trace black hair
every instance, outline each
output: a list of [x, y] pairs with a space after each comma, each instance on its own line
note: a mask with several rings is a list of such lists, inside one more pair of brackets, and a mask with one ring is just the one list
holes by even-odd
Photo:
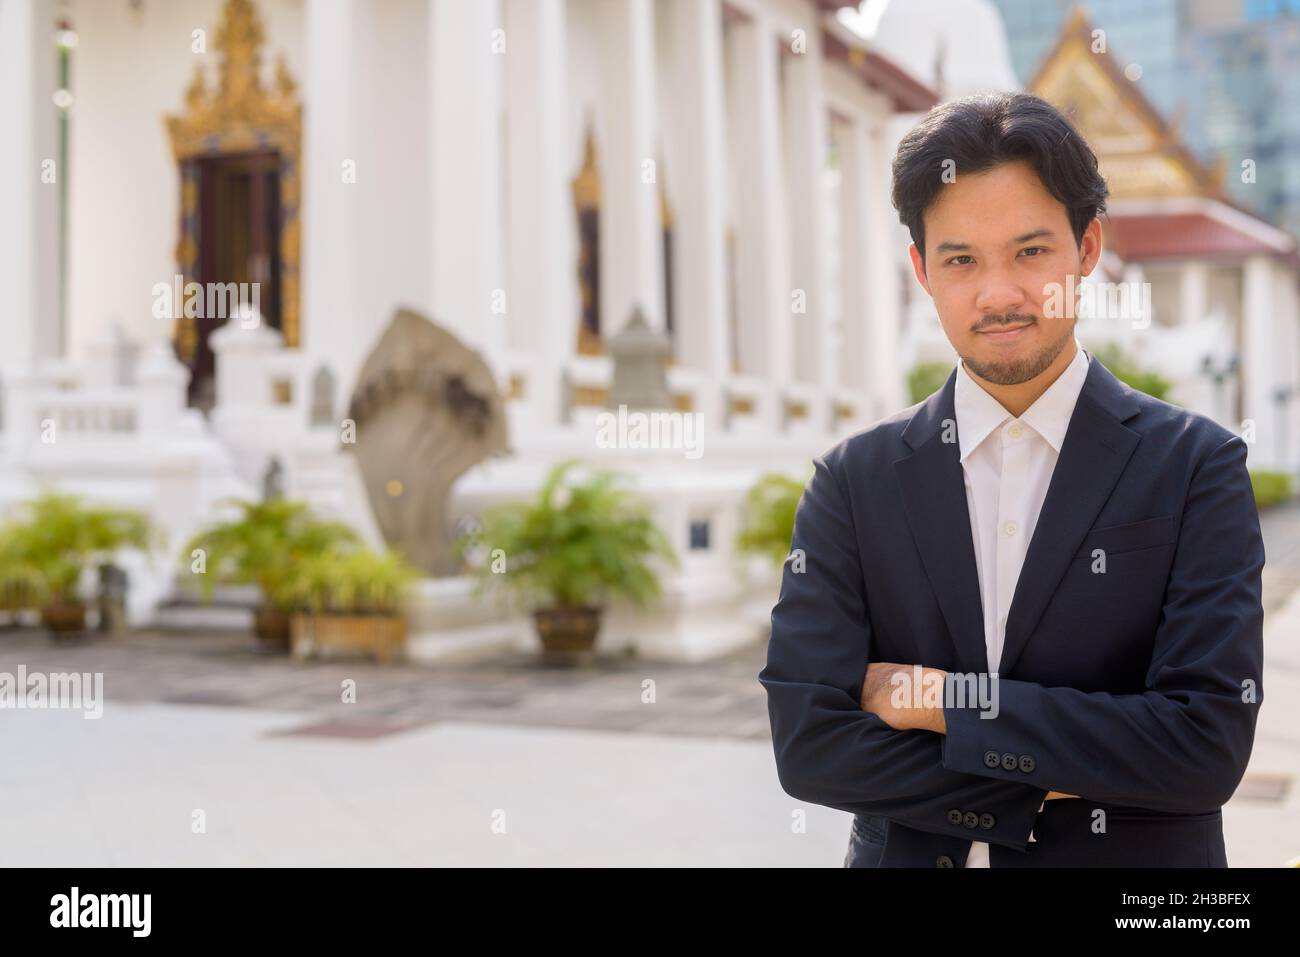
[[951, 175], [979, 173], [1012, 161], [1029, 160], [1046, 189], [1066, 207], [1076, 243], [1080, 243], [1088, 224], [1105, 210], [1108, 188], [1098, 169], [1096, 155], [1066, 117], [1045, 100], [1026, 92], [969, 95], [935, 107], [901, 141], [892, 165], [892, 201], [925, 262], [925, 236], [922, 215], [934, 202]]

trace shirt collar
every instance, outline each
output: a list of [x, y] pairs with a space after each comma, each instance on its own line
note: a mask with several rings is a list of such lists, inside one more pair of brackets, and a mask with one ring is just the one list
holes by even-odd
[[965, 368], [963, 362], [959, 357], [954, 399], [960, 456], [963, 462], [976, 447], [1005, 420], [1011, 417], [1009, 412], [991, 395], [975, 382]]
[[[1044, 393], [1019, 417], [1039, 434], [1059, 453], [1079, 395], [1086, 379], [1091, 358], [1076, 340], [1076, 356]], [[954, 399], [960, 455], [962, 461], [1011, 415], [996, 399], [975, 382], [959, 358]]]

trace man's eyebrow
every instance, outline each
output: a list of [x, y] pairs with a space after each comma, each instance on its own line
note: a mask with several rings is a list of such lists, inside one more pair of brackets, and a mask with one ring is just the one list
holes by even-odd
[[[1045, 238], [1054, 239], [1056, 234], [1050, 228], [1039, 228], [1017, 236], [1010, 240], [1009, 245], [1019, 244], [1038, 238]], [[935, 248], [936, 253], [968, 251], [971, 247], [968, 243], [947, 240], [938, 244]]]
[[1045, 228], [1039, 228], [1015, 237], [1011, 241], [1012, 244], [1017, 244], [1038, 238], [1055, 238], [1055, 234], [1051, 229]]

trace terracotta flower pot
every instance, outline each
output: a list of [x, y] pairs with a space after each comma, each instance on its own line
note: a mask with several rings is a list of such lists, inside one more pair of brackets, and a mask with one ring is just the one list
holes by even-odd
[[303, 659], [323, 648], [340, 649], [354, 653], [373, 655], [381, 663], [387, 664], [404, 655], [406, 648], [406, 618], [400, 615], [366, 614], [297, 614], [292, 617], [292, 654], [295, 659]]
[[44, 605], [41, 610], [41, 619], [45, 628], [54, 636], [64, 636], [85, 631], [87, 606], [83, 603], [71, 602], [60, 602]]
[[593, 657], [600, 626], [603, 608], [595, 606], [575, 607], [557, 607], [537, 609], [533, 614], [535, 628], [543, 647], [543, 661], [560, 664], [577, 664]]
[[254, 629], [257, 638], [266, 646], [286, 651], [290, 648], [290, 624], [291, 616], [287, 613], [268, 606], [261, 606], [255, 610]]

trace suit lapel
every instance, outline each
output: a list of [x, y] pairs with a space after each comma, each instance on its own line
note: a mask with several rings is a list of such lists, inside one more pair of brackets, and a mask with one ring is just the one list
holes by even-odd
[[1011, 672], [1073, 558], [1116, 485], [1141, 437], [1122, 423], [1137, 413], [1139, 407], [1134, 395], [1099, 362], [1093, 359], [1077, 402], [1033, 534], [1009, 610], [998, 673], [1004, 676]]
[[955, 645], [959, 669], [966, 672], [987, 671], [987, 654], [984, 635], [982, 603], [956, 430], [954, 395], [956, 371], [955, 366], [943, 388], [920, 405], [902, 435], [913, 452], [894, 463], [906, 517], [928, 578]]
[[[1013, 668], [1075, 553], [1110, 495], [1141, 437], [1122, 423], [1139, 411], [1133, 393], [1093, 358], [1070, 422], [1009, 610], [999, 673], [1005, 675]], [[906, 518], [922, 560], [923, 566], [956, 648], [958, 667], [965, 672], [988, 671], [981, 595], [956, 429], [954, 398], [956, 367], [942, 388], [918, 406], [902, 436], [912, 452], [894, 463]]]

